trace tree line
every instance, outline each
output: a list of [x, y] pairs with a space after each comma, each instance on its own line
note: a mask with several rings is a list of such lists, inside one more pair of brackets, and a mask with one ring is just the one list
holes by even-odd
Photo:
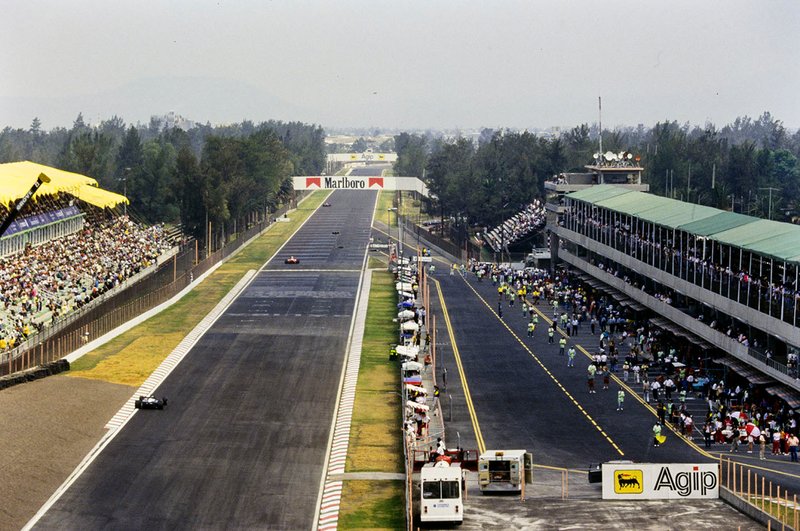
[[[790, 133], [779, 120], [764, 112], [758, 119], [742, 117], [719, 129], [710, 123], [702, 127], [670, 121], [660, 122], [650, 129], [641, 126], [602, 131], [603, 151], [629, 151], [640, 156], [644, 182], [650, 184], [652, 193], [756, 216], [785, 221], [795, 220], [800, 209], [800, 131]], [[422, 176], [436, 199], [434, 207], [439, 214], [455, 223], [457, 233], [463, 235], [469, 226], [495, 226], [535, 198], [544, 198], [544, 181], [561, 172], [585, 172], [599, 146], [597, 125], [582, 124], [560, 134], [547, 137], [522, 132], [483, 130], [476, 139], [457, 138], [443, 139], [430, 134], [422, 135], [403, 133], [394, 137], [398, 158], [394, 170], [397, 175]]]
[[40, 120], [34, 119], [29, 129], [14, 129], [7, 127], [0, 132], [0, 163], [27, 160], [94, 177], [102, 188], [124, 194], [131, 200], [129, 210], [146, 223], [182, 223], [185, 232], [203, 241], [209, 221], [215, 238], [222, 238], [257, 216], [261, 218], [291, 193], [291, 175], [318, 174], [325, 166], [325, 133], [321, 127], [297, 122], [268, 121], [258, 124], [248, 121], [226, 126], [197, 125], [186, 130], [166, 126], [160, 119], [153, 118], [148, 125], [128, 126], [118, 117], [103, 121], [96, 127], [89, 127], [79, 114], [71, 128], [58, 128], [43, 132]]

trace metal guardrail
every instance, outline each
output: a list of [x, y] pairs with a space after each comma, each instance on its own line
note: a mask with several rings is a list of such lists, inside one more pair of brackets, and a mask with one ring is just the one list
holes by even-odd
[[776, 530], [778, 521], [782, 527], [789, 526], [793, 529], [797, 529], [800, 524], [800, 511], [798, 511], [797, 493], [790, 493], [780, 485], [766, 478], [756, 470], [745, 464], [726, 459], [720, 455], [719, 461], [720, 479], [720, 487], [728, 490], [732, 495], [748, 504], [748, 513], [756, 511], [762, 514], [750, 514]]

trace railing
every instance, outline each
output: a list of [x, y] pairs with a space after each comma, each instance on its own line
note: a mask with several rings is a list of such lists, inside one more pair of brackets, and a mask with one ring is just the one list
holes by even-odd
[[[734, 496], [747, 503], [750, 510], [746, 512], [776, 530], [778, 524], [796, 529], [800, 523], [800, 515], [796, 493], [791, 493], [786, 489], [772, 480], [767, 480], [763, 473], [761, 475], [749, 466], [720, 456], [720, 487], [726, 489]], [[753, 514], [754, 511], [761, 514]]]
[[470, 258], [480, 259], [480, 247], [476, 245], [471, 241], [467, 240], [463, 249], [453, 242], [435, 234], [404, 217], [404, 225], [407, 229], [418, 237], [437, 247], [443, 251], [460, 260], [466, 260]]

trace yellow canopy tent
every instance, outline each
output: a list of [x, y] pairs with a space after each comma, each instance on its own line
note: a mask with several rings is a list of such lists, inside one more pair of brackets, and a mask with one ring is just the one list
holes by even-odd
[[129, 204], [129, 200], [125, 196], [111, 192], [89, 185], [85, 185], [78, 188], [77, 192], [73, 192], [74, 196], [85, 202], [101, 208], [112, 208], [122, 203]]
[[28, 191], [42, 172], [50, 178], [50, 182], [42, 184], [31, 199], [36, 200], [37, 196], [61, 193], [68, 193], [81, 200], [100, 208], [111, 208], [123, 203], [129, 203], [128, 199], [121, 195], [98, 188], [96, 180], [90, 177], [27, 161], [0, 164], [0, 204], [9, 208], [13, 201], [23, 197]]

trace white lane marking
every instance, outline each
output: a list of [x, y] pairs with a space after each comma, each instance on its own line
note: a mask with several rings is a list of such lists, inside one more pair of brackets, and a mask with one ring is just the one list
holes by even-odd
[[[339, 449], [348, 445], [352, 411], [358, 375], [371, 281], [371, 271], [366, 268], [369, 255], [369, 245], [364, 252], [355, 306], [348, 338], [348, 346], [340, 380], [335, 409], [333, 414], [326, 456], [321, 479], [313, 530], [333, 530], [337, 528], [342, 485], [342, 480], [329, 480], [331, 474], [344, 472], [346, 460], [346, 449], [342, 456], [333, 457], [333, 449], [335, 444], [339, 455]], [[377, 203], [377, 193], [372, 211], [372, 219], [370, 223], [374, 223], [375, 210]], [[323, 499], [327, 501], [323, 511]]]
[[249, 270], [236, 285], [201, 321], [179, 344], [142, 385], [105, 427], [109, 430], [47, 501], [24, 527], [23, 531], [31, 530], [47, 512], [87, 469], [96, 458], [122, 429], [136, 412], [133, 403], [140, 394], [151, 395], [155, 390], [174, 369], [203, 335], [219, 318], [225, 310], [256, 276], [256, 270]]

